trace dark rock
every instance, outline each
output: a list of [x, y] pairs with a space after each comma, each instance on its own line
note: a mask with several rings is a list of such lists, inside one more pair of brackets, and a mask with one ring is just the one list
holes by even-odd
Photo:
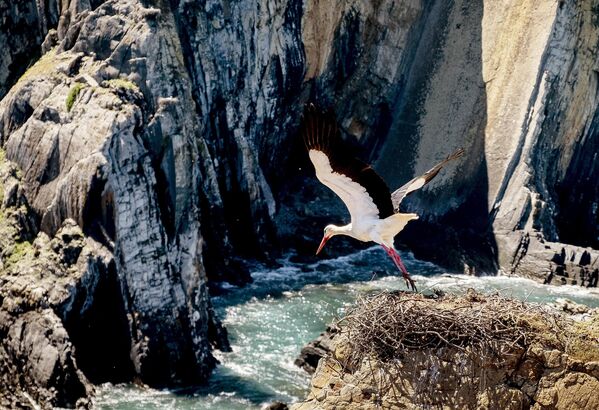
[[298, 358], [294, 362], [295, 365], [302, 368], [310, 374], [314, 373], [321, 358], [325, 357], [332, 352], [332, 347], [331, 340], [338, 331], [339, 329], [334, 326], [329, 326], [320, 336], [303, 347]]
[[59, 17], [55, 0], [45, 0], [40, 2], [33, 0], [26, 0], [15, 2], [8, 0], [1, 0], [0, 5], [0, 43], [1, 47], [0, 56], [0, 99], [4, 97], [10, 88], [26, 70], [28, 66], [37, 60], [42, 52], [42, 43], [49, 29], [56, 26]]
[[2, 338], [0, 345], [0, 392], [0, 404], [9, 407], [17, 407], [19, 402], [32, 406], [30, 396], [37, 403], [42, 403], [45, 409], [48, 405], [56, 407], [72, 407], [79, 399], [88, 395], [94, 390], [75, 363], [75, 352], [67, 334], [60, 320], [50, 308], [39, 311], [31, 311], [16, 317], [0, 310], [0, 334]]
[[[89, 406], [88, 397], [94, 390], [79, 366], [68, 318], [82, 313], [72, 311], [71, 299], [78, 298], [89, 308], [94, 308], [95, 281], [86, 290], [73, 286], [92, 276], [97, 266], [89, 258], [92, 253], [93, 242], [84, 241], [80, 230], [74, 222], [67, 220], [64, 227], [51, 242], [44, 234], [40, 234], [33, 244], [21, 240], [18, 234], [19, 222], [5, 224], [0, 232], [4, 239], [0, 243], [1, 268], [0, 285], [0, 372], [3, 376], [0, 380], [0, 405], [11, 407], [22, 405], [28, 407], [38, 405], [44, 408], [53, 407], [73, 407], [77, 402], [82, 407]], [[104, 342], [107, 346], [114, 342], [114, 331], [105, 329]], [[9, 212], [3, 217], [16, 222], [16, 214]], [[71, 252], [63, 253], [77, 247], [77, 257]], [[10, 210], [2, 209], [5, 214]], [[103, 278], [94, 278], [101, 282]]]
[[289, 408], [287, 404], [280, 402], [274, 402], [270, 404], [263, 408], [263, 410], [288, 410]]

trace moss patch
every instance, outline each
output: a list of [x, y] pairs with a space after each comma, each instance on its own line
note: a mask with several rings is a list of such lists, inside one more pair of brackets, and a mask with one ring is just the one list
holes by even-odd
[[122, 79], [112, 79], [104, 82], [104, 84], [108, 87], [119, 89], [124, 89], [139, 92], [139, 87], [134, 83], [128, 80]]
[[6, 262], [8, 266], [12, 266], [32, 253], [33, 249], [32, 244], [26, 241], [22, 242], [18, 242], [14, 244], [13, 250], [9, 257], [8, 257]]
[[75, 83], [75, 84], [70, 90], [68, 94], [65, 102], [67, 111], [70, 112], [82, 88], [83, 89], [84, 88], [84, 84], [80, 83]]
[[20, 77], [17, 83], [21, 82], [31, 77], [38, 76], [54, 72], [56, 67], [56, 47], [45, 54]]

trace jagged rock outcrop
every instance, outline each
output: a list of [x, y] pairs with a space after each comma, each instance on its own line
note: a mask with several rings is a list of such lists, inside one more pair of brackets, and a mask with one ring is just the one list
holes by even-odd
[[0, 406], [10, 408], [45, 408], [81, 406], [89, 405], [87, 397], [93, 390], [88, 378], [102, 381], [103, 373], [117, 371], [125, 377], [132, 374], [131, 361], [128, 354], [128, 331], [124, 311], [120, 316], [112, 314], [122, 308], [122, 296], [116, 280], [116, 270], [112, 253], [103, 245], [84, 235], [74, 220], [66, 219], [52, 239], [42, 232], [36, 234], [36, 221], [30, 209], [19, 181], [21, 173], [15, 165], [5, 160], [4, 152], [0, 150], [0, 375]]
[[598, 287], [599, 275], [599, 269], [597, 256], [597, 251], [572, 245], [547, 241], [540, 232], [513, 231], [505, 234], [500, 238], [505, 242], [504, 249], [513, 249], [513, 258], [509, 263], [510, 270], [505, 273], [509, 275], [525, 277], [535, 280], [543, 279], [543, 283], [561, 285], [568, 284], [594, 288]]
[[308, 373], [313, 374], [315, 371], [321, 358], [332, 352], [333, 347], [332, 344], [332, 339], [335, 333], [337, 333], [339, 329], [334, 326], [329, 326], [320, 336], [303, 347], [298, 358], [294, 362], [295, 365], [302, 368]]
[[[90, 282], [98, 283], [101, 277], [112, 275], [107, 284], [86, 290], [95, 300], [83, 303], [74, 291], [68, 296], [94, 310], [95, 316], [108, 302], [95, 292], [115, 292], [103, 297], [116, 297], [116, 308], [107, 310], [124, 333], [111, 354], [124, 360], [117, 366], [98, 365], [100, 358], [91, 354], [97, 343], [90, 335], [100, 335], [107, 319], [93, 322], [89, 334], [81, 334], [82, 320], [60, 315], [75, 345], [80, 346], [77, 358], [89, 377], [96, 382], [137, 379], [152, 385], [200, 383], [206, 379], [215, 362], [210, 352], [212, 341], [226, 350], [222, 329], [211, 308], [201, 250], [200, 198], [209, 199], [212, 206], [217, 206], [214, 171], [210, 157], [199, 153], [207, 148], [199, 133], [193, 110], [188, 109], [193, 103], [173, 15], [159, 9], [147, 8], [137, 1], [106, 2], [95, 9], [88, 3], [70, 7], [55, 40], [59, 42], [21, 77], [0, 104], [0, 140], [6, 150], [6, 159], [16, 164], [21, 174], [20, 194], [27, 205], [26, 219], [32, 221], [33, 235], [55, 236], [66, 219], [75, 220], [87, 239], [95, 241], [113, 260], [106, 269], [90, 268]], [[18, 256], [3, 246], [3, 263]], [[76, 288], [87, 286], [84, 274], [72, 286]], [[89, 251], [94, 257], [103, 258], [103, 250]]]
[[[292, 405], [291, 409], [384, 409], [401, 408], [414, 409], [424, 407], [474, 409], [488, 408], [517, 409], [594, 409], [599, 405], [595, 391], [599, 386], [599, 345], [597, 341], [599, 316], [596, 311], [579, 321], [544, 310], [494, 296], [487, 297], [470, 292], [466, 297], [441, 297], [426, 299], [421, 296], [394, 294], [379, 294], [365, 301], [342, 321], [341, 330], [333, 336], [332, 351], [321, 360], [311, 382], [311, 389], [305, 402]], [[463, 321], [467, 316], [475, 329], [471, 333]], [[394, 315], [405, 310], [406, 315], [393, 322]], [[455, 320], [452, 327], [438, 326]], [[518, 337], [506, 338], [507, 333]]]

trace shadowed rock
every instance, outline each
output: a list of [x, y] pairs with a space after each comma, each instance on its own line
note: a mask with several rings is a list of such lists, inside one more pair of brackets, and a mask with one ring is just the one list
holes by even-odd
[[300, 367], [310, 374], [313, 374], [318, 366], [319, 360], [332, 352], [331, 338], [338, 332], [338, 328], [332, 326], [327, 328], [325, 332], [302, 348], [299, 357], [294, 362], [295, 365]]

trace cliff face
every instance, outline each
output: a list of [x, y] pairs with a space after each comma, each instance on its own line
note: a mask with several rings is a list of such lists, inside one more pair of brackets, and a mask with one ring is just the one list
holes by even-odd
[[[460, 145], [467, 153], [458, 163], [450, 165], [432, 184], [406, 201], [406, 209], [423, 215], [420, 220], [409, 225], [401, 237], [417, 255], [466, 272], [497, 272], [526, 276], [552, 283], [595, 285], [599, 219], [596, 211], [599, 198], [594, 180], [598, 178], [595, 156], [599, 138], [595, 130], [596, 92], [597, 5], [594, 1], [572, 3], [540, 2], [375, 2], [350, 1], [339, 4], [305, 3], [302, 34], [306, 58], [305, 81], [312, 97], [334, 105], [344, 130], [363, 148], [363, 157], [371, 156], [377, 169], [393, 189], [428, 168]], [[326, 222], [317, 209], [303, 209], [300, 201], [299, 213], [305, 213], [309, 221]], [[288, 235], [295, 241], [293, 231], [305, 236], [305, 224], [297, 223]], [[325, 200], [312, 208], [335, 206], [338, 202]]]
[[[478, 269], [494, 270], [498, 267], [505, 272], [543, 278], [557, 268], [548, 261], [563, 251], [577, 265], [585, 265], [586, 256], [580, 264], [584, 249], [553, 243], [560, 242], [597, 249], [598, 227], [596, 178], [598, 170], [593, 160], [599, 140], [595, 128], [596, 94], [597, 2], [473, 2], [433, 5], [424, 31], [419, 40], [416, 57], [406, 77], [406, 86], [400, 95], [393, 121], [377, 163], [389, 181], [399, 184], [403, 175], [393, 171], [398, 161], [413, 165], [415, 173], [421, 172], [456, 146], [465, 146], [467, 154], [461, 163], [449, 169], [423, 193], [412, 198], [408, 208], [418, 211], [424, 210], [425, 221], [410, 225], [407, 241], [418, 252], [451, 265], [459, 261]], [[430, 241], [430, 228], [444, 240], [457, 243], [458, 254], [434, 252], [444, 242]], [[588, 284], [588, 278], [580, 277], [577, 268], [566, 273], [573, 282]], [[527, 252], [530, 243], [536, 248], [548, 248], [544, 257]], [[597, 251], [587, 250], [592, 262], [597, 260]], [[427, 228], [428, 234], [416, 232]]]
[[23, 73], [29, 64], [41, 56], [41, 45], [49, 29], [57, 26], [59, 14], [56, 10], [45, 10], [45, 6], [56, 7], [56, 3], [38, 2], [32, 0], [13, 2], [0, 2], [0, 19], [2, 26], [0, 33], [0, 44], [2, 44], [2, 51], [0, 55], [0, 98], [4, 97], [10, 88]]
[[[207, 279], [242, 284], [250, 279], [238, 256], [268, 259], [288, 245], [311, 248], [333, 213], [344, 214], [343, 205], [316, 182], [295, 131], [303, 105], [308, 99], [334, 107], [349, 140], [373, 161], [393, 189], [462, 145], [467, 154], [405, 205], [423, 216], [402, 237], [418, 255], [468, 271], [505, 272], [568, 283], [592, 284], [597, 252], [583, 247], [599, 248], [597, 146], [597, 1], [551, 2], [401, 0], [323, 2], [314, 0], [213, 1], [115, 0], [57, 0], [0, 2], [2, 58], [0, 62], [0, 142], [9, 165], [19, 170], [20, 181], [3, 187], [20, 201], [2, 204], [21, 224], [17, 235], [1, 246], [3, 265], [14, 253], [14, 244], [33, 241], [42, 234], [54, 239], [68, 218], [76, 223], [84, 235], [112, 258], [108, 284], [91, 288], [99, 308], [110, 294], [123, 302], [110, 313], [123, 327], [119, 356], [130, 369], [127, 374], [153, 385], [188, 383], [205, 379], [213, 364], [209, 339], [227, 348], [207, 295]], [[85, 350], [91, 334], [102, 334], [102, 323], [87, 335], [76, 335], [66, 320], [65, 326], [78, 351]], [[113, 380], [118, 371], [88, 376], [93, 381]], [[78, 298], [76, 285], [68, 297]], [[24, 312], [11, 312], [12, 321]]]
[[[199, 197], [215, 195], [210, 189], [215, 173], [201, 136], [194, 115], [189, 81], [173, 15], [168, 11], [144, 7], [137, 1], [106, 2], [97, 8], [86, 2], [65, 5], [53, 48], [23, 74], [0, 104], [0, 139], [6, 151], [6, 160], [19, 169], [21, 202], [26, 205], [27, 219], [33, 221], [33, 238], [15, 238], [19, 244], [42, 235], [54, 236], [67, 218], [76, 221], [86, 236], [99, 243], [114, 259], [112, 270], [115, 276], [109, 284], [89, 289], [90, 295], [80, 296], [76, 286], [70, 289], [69, 299], [89, 298], [96, 314], [113, 299], [123, 307], [108, 310], [112, 320], [90, 321], [89, 334], [80, 334], [82, 321], [62, 316], [73, 342], [78, 343], [78, 358], [88, 362], [90, 370], [87, 376], [97, 382], [130, 377], [154, 385], [196, 383], [205, 380], [215, 362], [210, 352], [210, 339], [218, 345], [220, 327], [211, 310], [202, 258]], [[90, 353], [114, 335], [110, 330], [110, 321], [126, 324], [122, 336], [125, 342], [117, 344], [115, 355], [126, 359], [118, 366], [104, 369], [101, 357]], [[105, 270], [92, 266], [93, 281], [100, 281]], [[9, 246], [3, 257], [17, 257]]]

